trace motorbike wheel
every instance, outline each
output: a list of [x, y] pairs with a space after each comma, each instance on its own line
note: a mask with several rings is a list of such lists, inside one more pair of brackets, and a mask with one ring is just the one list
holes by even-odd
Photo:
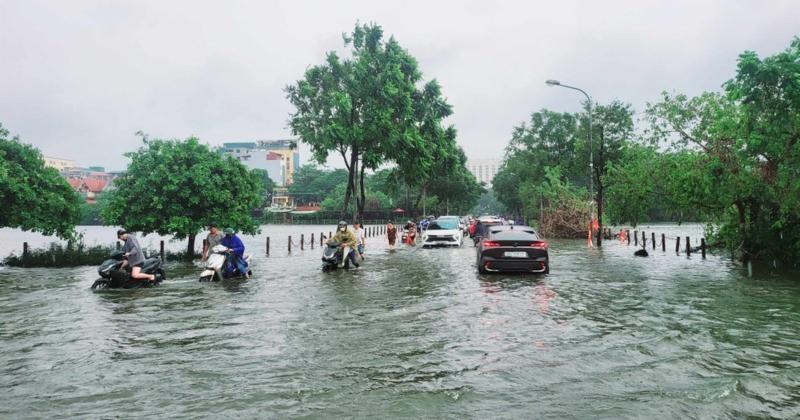
[[156, 282], [159, 283], [167, 279], [164, 270], [159, 268], [156, 272]]
[[98, 279], [92, 284], [91, 289], [94, 290], [101, 290], [109, 288], [109, 281], [105, 279]]

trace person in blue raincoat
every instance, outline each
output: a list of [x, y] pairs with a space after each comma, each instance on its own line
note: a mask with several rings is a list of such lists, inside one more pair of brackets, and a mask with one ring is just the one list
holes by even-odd
[[231, 277], [237, 275], [241, 275], [245, 277], [249, 277], [249, 273], [248, 266], [243, 257], [245, 248], [240, 238], [238, 238], [232, 228], [229, 227], [224, 229], [225, 237], [221, 240], [220, 244], [226, 247], [231, 255], [226, 261], [224, 273], [224, 277]]

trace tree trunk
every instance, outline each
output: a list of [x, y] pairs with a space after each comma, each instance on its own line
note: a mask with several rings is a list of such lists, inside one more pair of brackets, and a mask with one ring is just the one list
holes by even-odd
[[355, 193], [355, 173], [358, 163], [358, 159], [357, 152], [354, 148], [351, 152], [351, 157], [349, 166], [345, 161], [348, 171], [348, 182], [345, 199], [343, 205], [341, 213], [343, 219], [347, 213], [351, 195]]
[[739, 230], [742, 236], [742, 253], [741, 260], [744, 264], [750, 260], [750, 247], [749, 240], [747, 232], [745, 206], [741, 201], [735, 202], [735, 206], [737, 210], [739, 222]]
[[365, 206], [366, 197], [365, 194], [365, 187], [364, 183], [365, 173], [365, 167], [362, 161], [360, 172], [360, 186], [359, 184], [360, 192], [360, 201], [358, 201], [358, 209], [357, 220], [362, 220]]
[[598, 213], [597, 217], [598, 223], [597, 244], [598, 248], [602, 246], [603, 234], [603, 223], [602, 219], [603, 209], [603, 188], [602, 184], [598, 184], [597, 195], [597, 207]]
[[195, 241], [196, 235], [192, 234], [188, 236], [188, 243], [187, 247], [186, 260], [189, 261], [193, 260], [195, 252]]

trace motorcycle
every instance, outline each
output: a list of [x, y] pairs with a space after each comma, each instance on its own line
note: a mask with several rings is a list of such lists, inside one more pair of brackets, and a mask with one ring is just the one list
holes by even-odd
[[211, 249], [211, 253], [208, 258], [205, 264], [204, 269], [200, 276], [200, 281], [220, 281], [224, 279], [237, 278], [239, 277], [248, 278], [253, 274], [250, 269], [251, 257], [248, 253], [242, 257], [248, 268], [246, 273], [242, 273], [236, 268], [231, 272], [225, 274], [225, 268], [233, 258], [239, 258], [234, 254], [228, 252], [228, 248], [222, 245], [216, 245]]
[[353, 249], [349, 249], [348, 254], [344, 256], [344, 252], [340, 242], [331, 239], [323, 249], [322, 264], [323, 273], [324, 272], [332, 271], [338, 269], [341, 261], [345, 258], [344, 269], [350, 269], [350, 258], [348, 258]]
[[121, 288], [128, 289], [150, 287], [158, 285], [167, 278], [162, 268], [162, 261], [158, 256], [152, 257], [146, 259], [141, 270], [142, 273], [155, 275], [155, 281], [151, 282], [144, 279], [135, 279], [130, 276], [130, 266], [122, 267], [125, 257], [123, 251], [117, 250], [111, 253], [109, 258], [102, 262], [98, 269], [98, 273], [101, 278], [96, 280], [92, 285], [91, 289]]

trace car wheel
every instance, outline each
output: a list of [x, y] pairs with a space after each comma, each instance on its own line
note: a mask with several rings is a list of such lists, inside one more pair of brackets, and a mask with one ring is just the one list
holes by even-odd
[[478, 262], [478, 270], [480, 274], [488, 274], [489, 272], [485, 267], [482, 259], [479, 259]]

